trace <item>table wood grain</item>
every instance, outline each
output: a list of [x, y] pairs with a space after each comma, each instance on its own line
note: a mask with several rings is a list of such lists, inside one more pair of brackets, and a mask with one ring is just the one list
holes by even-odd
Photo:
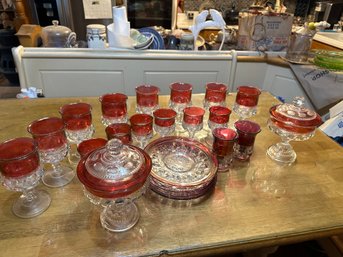
[[[42, 184], [38, 187], [49, 192], [52, 199], [51, 205], [48, 210], [39, 216], [31, 219], [22, 219], [13, 215], [11, 211], [12, 204], [19, 194], [0, 187], [0, 256], [33, 257], [48, 256], [52, 257], [131, 256], [170, 255], [201, 256], [246, 250], [261, 247], [290, 243], [337, 234], [343, 231], [343, 149], [319, 130], [311, 140], [303, 142], [291, 142], [297, 154], [297, 161], [292, 166], [282, 166], [270, 160], [266, 155], [267, 148], [280, 140], [278, 136], [269, 131], [266, 125], [269, 107], [279, 102], [265, 91], [260, 97], [257, 115], [251, 119], [262, 125], [262, 131], [256, 138], [254, 153], [249, 163], [235, 162], [234, 168], [227, 173], [219, 174], [217, 185], [212, 193], [200, 201], [174, 201], [159, 197], [149, 192], [137, 201], [141, 216], [136, 226], [127, 232], [119, 233], [111, 233], [101, 227], [99, 219], [100, 209], [92, 205], [83, 194], [82, 187], [76, 176], [68, 186], [60, 188], [47, 188]], [[66, 103], [82, 101], [89, 103], [93, 106], [93, 120], [96, 130], [95, 137], [105, 137], [104, 126], [100, 123], [101, 108], [97, 97], [91, 98], [27, 99], [0, 100], [0, 141], [22, 136], [29, 136], [25, 127], [33, 120], [47, 116], [59, 116], [59, 107]], [[193, 104], [201, 107], [204, 95], [193, 95]], [[129, 97], [129, 112], [134, 114], [135, 98]], [[235, 95], [228, 95], [227, 106], [232, 107]], [[168, 96], [160, 96], [161, 106], [167, 106]], [[232, 114], [230, 120], [230, 127], [238, 117]]]

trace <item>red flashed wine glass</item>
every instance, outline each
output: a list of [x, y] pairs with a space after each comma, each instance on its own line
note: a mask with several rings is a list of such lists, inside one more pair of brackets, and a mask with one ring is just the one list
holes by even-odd
[[184, 108], [191, 106], [192, 102], [191, 103], [192, 89], [192, 85], [188, 83], [176, 82], [171, 84], [170, 85], [170, 89], [171, 91], [170, 96], [169, 107], [173, 109], [173, 110], [177, 112], [177, 116], [176, 121], [177, 125], [182, 123], [182, 117]]
[[161, 135], [161, 137], [163, 137], [172, 134], [175, 130], [175, 120], [177, 113], [172, 109], [164, 108], [160, 108], [162, 109], [158, 109], [153, 113], [154, 119], [154, 127], [155, 131]]
[[239, 119], [245, 119], [250, 117], [256, 114], [259, 97], [261, 93], [260, 89], [256, 87], [248, 86], [239, 86], [238, 89], [235, 102], [233, 107], [233, 111], [241, 118]]
[[77, 150], [81, 157], [82, 158], [84, 157], [95, 150], [105, 146], [108, 141], [106, 139], [100, 138], [90, 138], [92, 139], [85, 140], [80, 143], [77, 148]]
[[12, 210], [15, 215], [22, 218], [29, 218], [34, 217], [44, 212], [50, 206], [51, 199], [48, 193], [42, 190], [38, 190], [34, 188], [39, 184], [43, 172], [38, 153], [36, 144], [32, 138], [16, 138], [4, 142], [0, 144], [0, 179], [7, 190], [22, 192], [22, 195], [13, 203]]
[[42, 162], [45, 163], [51, 164], [52, 169], [46, 169], [42, 178], [44, 184], [50, 187], [60, 187], [65, 185], [69, 183], [73, 178], [75, 174], [71, 168], [67, 166], [62, 165], [60, 162], [65, 158], [68, 153], [69, 148], [67, 138], [65, 132], [65, 125], [62, 119], [55, 117], [47, 117], [32, 122], [28, 127], [28, 131], [36, 142], [38, 147], [38, 151]]
[[230, 118], [231, 111], [229, 108], [221, 106], [211, 106], [209, 109], [209, 113], [208, 126], [210, 130], [208, 134], [205, 139], [205, 143], [209, 146], [212, 146], [213, 140], [213, 136], [212, 134], [214, 129], [219, 128], [224, 128], [228, 127], [229, 118]]
[[234, 130], [227, 128], [215, 128], [213, 131], [213, 135], [214, 139], [212, 148], [214, 153], [216, 154], [219, 166], [218, 167], [218, 171], [221, 172], [227, 171], [230, 167], [232, 163], [234, 150], [234, 143], [236, 142], [237, 138], [237, 134]]
[[108, 140], [115, 138], [120, 139], [124, 144], [128, 144], [132, 143], [131, 134], [131, 127], [129, 124], [125, 123], [115, 123], [108, 126], [107, 126], [105, 130], [107, 137]]
[[238, 139], [235, 145], [234, 144], [235, 158], [236, 158], [244, 161], [249, 160], [251, 155], [252, 155], [254, 146], [255, 139], [257, 135], [261, 130], [260, 126], [256, 123], [251, 121], [245, 120], [240, 120], [234, 123], [234, 127], [236, 128], [238, 135]]
[[138, 142], [140, 148], [142, 149], [147, 145], [148, 141], [152, 138], [153, 134], [153, 118], [151, 115], [145, 114], [136, 114], [132, 116], [131, 115], [130, 120], [131, 126], [133, 139]]
[[72, 163], [78, 163], [80, 157], [76, 149], [78, 144], [83, 141], [91, 138], [94, 133], [94, 128], [92, 124], [92, 116], [91, 112], [92, 108], [90, 104], [84, 103], [69, 103], [71, 104], [66, 104], [61, 107], [59, 111], [63, 120], [65, 124], [65, 130], [67, 138], [71, 144], [76, 145], [76, 147], [71, 147], [69, 154], [69, 161]]
[[216, 106], [220, 105], [221, 106], [225, 106], [226, 104], [226, 99], [227, 89], [228, 89], [227, 85], [222, 83], [211, 82], [206, 84], [205, 98], [204, 101], [204, 108], [207, 109], [212, 106]]
[[200, 131], [203, 127], [203, 119], [205, 112], [206, 111], [202, 108], [198, 107], [186, 107], [183, 112], [183, 121], [182, 125], [184, 129], [188, 131], [189, 135], [190, 138], [194, 138], [196, 132]]
[[159, 108], [159, 103], [158, 99], [159, 89], [157, 86], [151, 85], [141, 85], [137, 87], [136, 88], [136, 99], [137, 103], [136, 110], [139, 113], [147, 114], [152, 115], [153, 111]]
[[112, 94], [107, 94], [103, 95], [98, 99], [101, 103], [102, 115], [101, 120], [104, 125], [107, 126], [113, 123], [123, 123], [127, 122], [127, 98], [128, 98], [125, 94], [117, 93], [110, 93]]

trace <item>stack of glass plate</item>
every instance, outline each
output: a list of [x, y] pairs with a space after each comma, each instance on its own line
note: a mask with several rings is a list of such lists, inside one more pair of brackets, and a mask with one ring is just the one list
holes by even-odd
[[343, 51], [336, 51], [318, 50], [320, 51], [316, 51], [316, 54], [313, 61], [317, 66], [331, 70], [336, 71], [343, 71]]
[[216, 178], [218, 165], [216, 158], [207, 147], [197, 141], [188, 138], [178, 137], [164, 137], [150, 143], [145, 149], [146, 153], [151, 157], [152, 163], [152, 169], [150, 175], [150, 188], [155, 192], [163, 196], [173, 199], [185, 200], [197, 198], [203, 196], [213, 188], [216, 182]]

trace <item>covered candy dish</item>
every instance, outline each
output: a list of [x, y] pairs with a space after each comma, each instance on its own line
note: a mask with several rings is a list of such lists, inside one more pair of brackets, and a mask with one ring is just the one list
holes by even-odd
[[292, 141], [302, 141], [307, 140], [314, 136], [317, 125], [318, 127], [322, 122], [321, 117], [314, 111], [304, 107], [304, 97], [295, 97], [292, 104], [288, 104], [288, 103], [276, 105], [270, 108], [270, 117], [268, 121], [268, 126], [270, 130], [281, 137], [281, 142], [273, 145], [268, 148], [267, 155], [272, 159], [279, 162], [287, 164], [292, 164], [296, 159], [296, 154], [289, 142]]
[[216, 157], [210, 152], [208, 148], [199, 142], [188, 138], [171, 136], [157, 139], [149, 144], [145, 149], [151, 158], [152, 162], [152, 169], [150, 175], [150, 188], [156, 193], [172, 199], [185, 200], [197, 198], [207, 193], [215, 185], [218, 165]]
[[135, 146], [122, 144], [121, 140], [117, 139], [111, 139], [105, 146], [94, 151], [82, 158], [77, 167], [77, 174], [79, 179], [84, 186], [84, 193], [92, 203], [102, 205], [105, 207], [100, 216], [102, 226], [107, 229], [114, 232], [119, 232], [128, 230], [136, 224], [139, 218], [138, 208], [133, 201], [144, 193], [149, 181], [148, 178], [152, 165], [150, 157], [142, 150]]

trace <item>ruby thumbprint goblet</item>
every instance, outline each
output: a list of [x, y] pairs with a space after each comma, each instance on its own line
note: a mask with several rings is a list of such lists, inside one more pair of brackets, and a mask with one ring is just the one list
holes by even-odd
[[98, 99], [101, 103], [102, 116], [101, 120], [103, 124], [103, 125], [107, 126], [113, 123], [123, 123], [127, 122], [127, 97], [125, 94], [117, 93], [110, 93], [112, 94], [107, 94], [103, 95]]
[[136, 88], [136, 99], [137, 103], [136, 110], [139, 113], [147, 114], [152, 115], [153, 111], [154, 111], [159, 108], [159, 103], [158, 99], [159, 89], [157, 86], [151, 85], [141, 85], [137, 87]]
[[175, 119], [177, 115], [177, 113], [172, 109], [164, 108], [160, 108], [162, 109], [158, 109], [153, 113], [154, 119], [154, 128], [156, 132], [160, 134], [161, 137], [168, 136], [166, 135], [171, 135], [175, 130]]
[[107, 126], [105, 130], [107, 137], [108, 140], [115, 138], [120, 139], [124, 144], [128, 144], [132, 143], [131, 132], [131, 127], [129, 124], [125, 123], [115, 123], [108, 126]]
[[147, 144], [152, 137], [153, 135], [153, 118], [151, 115], [145, 114], [136, 114], [132, 116], [131, 115], [130, 120], [131, 126], [133, 139], [138, 142], [140, 148], [143, 149]]
[[191, 106], [192, 102], [191, 103], [192, 89], [192, 85], [188, 83], [176, 82], [171, 84], [170, 85], [170, 89], [171, 91], [170, 96], [169, 107], [174, 110], [177, 114], [176, 123], [178, 125], [182, 124], [182, 120], [183, 110], [187, 107]]
[[218, 161], [218, 170], [219, 172], [223, 172], [228, 171], [231, 166], [233, 160], [234, 152], [234, 145], [237, 140], [238, 137], [236, 131], [233, 130], [229, 128], [217, 128], [213, 130], [213, 135], [214, 139], [212, 148], [213, 152], [216, 156]]
[[256, 87], [248, 86], [239, 86], [238, 89], [235, 102], [233, 107], [233, 111], [241, 118], [239, 119], [245, 119], [250, 117], [256, 114], [259, 97], [261, 93], [260, 89]]
[[203, 127], [203, 119], [205, 112], [206, 111], [202, 108], [198, 107], [186, 107], [183, 112], [184, 112], [183, 117], [183, 121], [182, 125], [185, 130], [188, 131], [189, 135], [190, 138], [194, 138], [196, 132], [200, 131]]
[[67, 184], [72, 180], [75, 175], [73, 171], [70, 167], [63, 165], [60, 162], [65, 158], [68, 153], [69, 148], [67, 138], [65, 132], [65, 125], [62, 119], [55, 117], [47, 117], [32, 122], [28, 127], [28, 131], [36, 142], [38, 147], [38, 151], [40, 156], [41, 161], [46, 164], [51, 164], [52, 169], [45, 169], [44, 174], [42, 178], [43, 183], [47, 186], [52, 187], [59, 187], [63, 186]]
[[212, 146], [213, 142], [213, 130], [217, 128], [224, 128], [228, 127], [229, 120], [231, 112], [232, 111], [228, 108], [223, 106], [211, 106], [209, 109], [209, 113], [208, 126], [210, 130], [210, 131], [206, 137], [205, 137], [204, 141], [208, 146]]
[[90, 104], [84, 103], [73, 103], [67, 104], [62, 106], [59, 111], [63, 120], [65, 124], [65, 131], [66, 135], [71, 147], [69, 153], [69, 161], [72, 163], [78, 163], [80, 157], [77, 151], [77, 145], [83, 141], [91, 138], [94, 133], [94, 128], [92, 124], [92, 116], [91, 112], [92, 108]]
[[0, 144], [0, 179], [2, 183], [8, 190], [22, 192], [22, 195], [13, 203], [12, 210], [15, 215], [22, 218], [30, 218], [41, 214], [50, 206], [51, 199], [48, 193], [42, 190], [38, 190], [34, 188], [39, 184], [43, 172], [38, 153], [36, 144], [32, 138], [16, 138], [4, 142]]
[[77, 148], [77, 150], [81, 157], [82, 158], [84, 157], [95, 150], [105, 146], [108, 141], [106, 139], [100, 138], [90, 138], [92, 139], [85, 140], [80, 143]]
[[210, 108], [208, 107], [215, 106], [225, 106], [226, 104], [226, 98], [227, 90], [228, 86], [222, 83], [211, 82], [206, 84], [205, 98], [204, 101], [204, 107], [206, 110]]
[[260, 126], [256, 123], [248, 120], [239, 120], [234, 123], [234, 127], [235, 127], [238, 134], [238, 139], [234, 146], [235, 156], [236, 159], [240, 160], [245, 161], [249, 160], [251, 155], [252, 155], [254, 146], [255, 139], [257, 135], [261, 130]]

